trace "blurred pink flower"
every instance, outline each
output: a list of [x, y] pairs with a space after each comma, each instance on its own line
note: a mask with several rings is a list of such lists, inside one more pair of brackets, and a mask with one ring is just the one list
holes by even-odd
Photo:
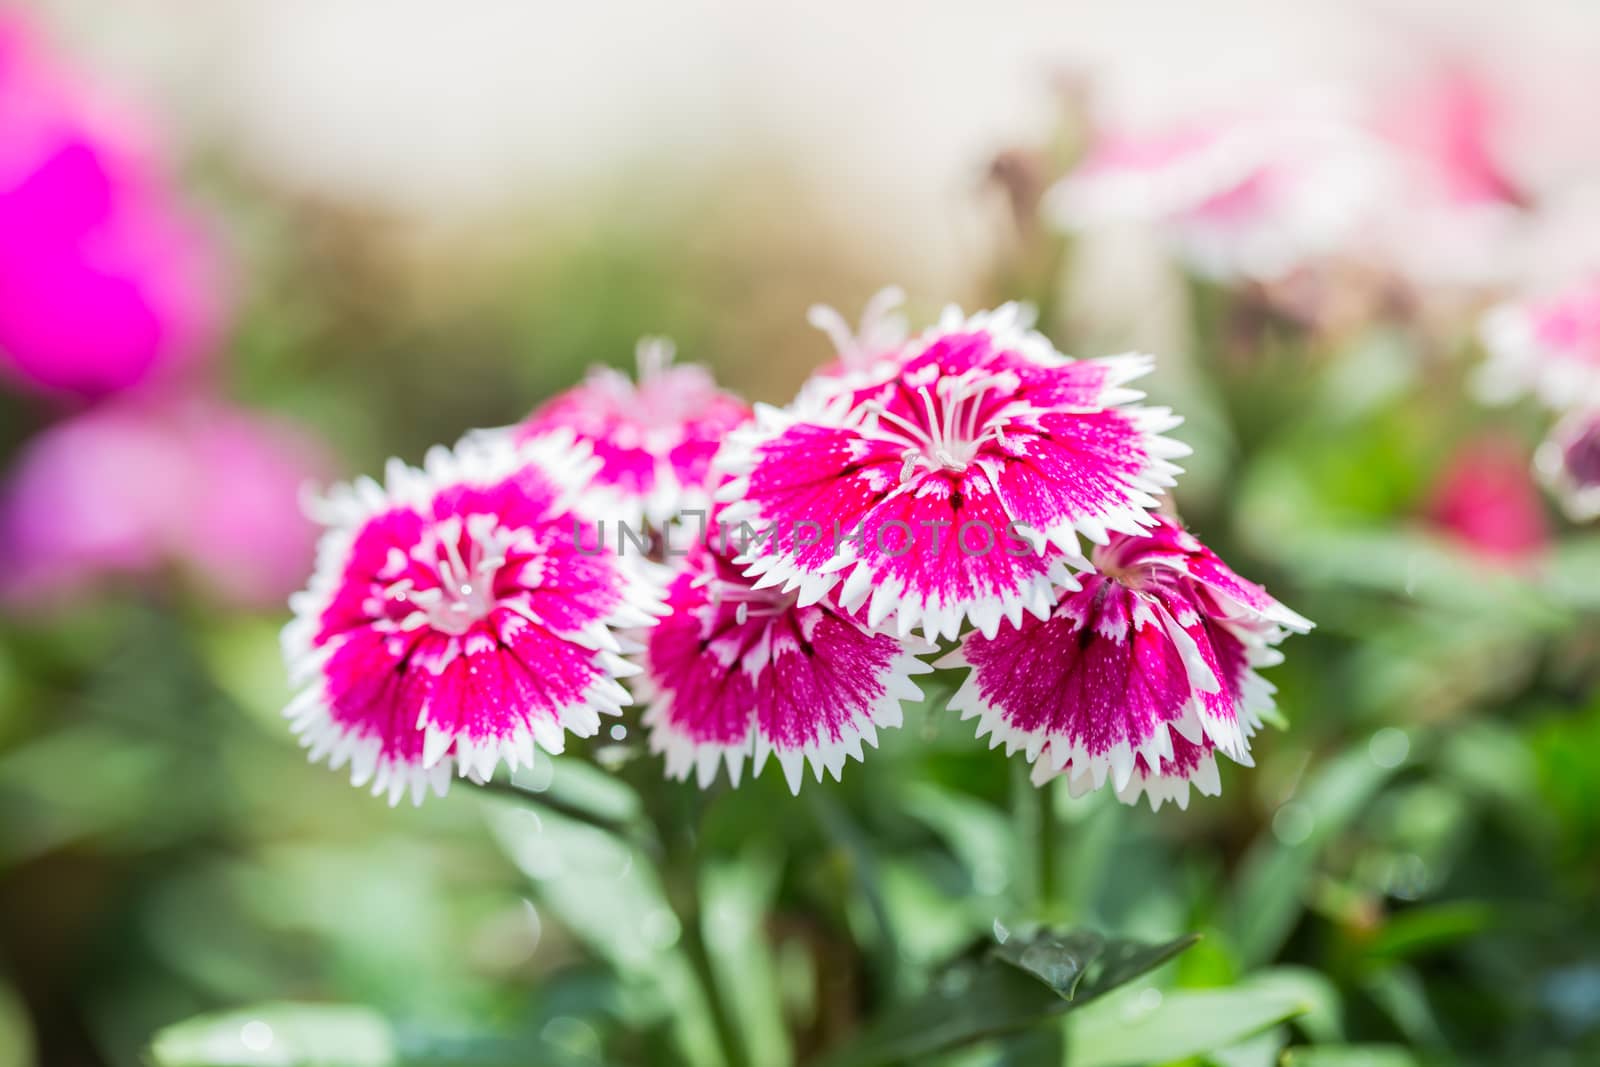
[[1536, 466], [1543, 480], [1559, 498], [1566, 513], [1574, 522], [1587, 522], [1600, 517], [1600, 409], [1573, 411], [1558, 423], [1536, 454]]
[[1500, 159], [1496, 138], [1506, 118], [1501, 102], [1486, 79], [1470, 69], [1450, 66], [1385, 98], [1377, 124], [1379, 131], [1427, 171], [1427, 178], [1442, 197], [1457, 204], [1520, 204], [1525, 197]]
[[201, 356], [214, 338], [220, 319], [221, 296], [214, 253], [197, 223], [183, 211], [142, 137], [137, 121], [94, 98], [94, 90], [49, 56], [25, 21], [13, 12], [0, 12], [0, 366], [9, 376], [40, 389], [94, 397], [126, 388]]
[[1427, 512], [1430, 520], [1464, 546], [1483, 557], [1509, 562], [1519, 562], [1540, 554], [1548, 544], [1549, 534], [1543, 503], [1531, 476], [1528, 458], [1516, 441], [1497, 437], [1484, 437], [1467, 442], [1451, 457], [1434, 490]]
[[1336, 102], [1292, 93], [1281, 105], [1191, 118], [1153, 131], [1113, 127], [1102, 132], [1078, 167], [1049, 193], [1049, 211], [1066, 229], [1084, 229], [1122, 221], [1155, 223], [1173, 243], [1179, 256], [1196, 272], [1210, 277], [1272, 280], [1343, 248], [1369, 217], [1383, 189], [1388, 161], [1380, 143]]
[[1508, 124], [1507, 101], [1482, 71], [1462, 66], [1445, 66], [1422, 78], [1378, 94], [1372, 126], [1392, 152], [1391, 187], [1382, 200], [1367, 252], [1403, 276], [1424, 284], [1472, 286], [1504, 281], [1515, 269], [1506, 247], [1518, 236], [1529, 197], [1512, 174], [1500, 142]]
[[6, 598], [32, 603], [80, 590], [108, 576], [148, 574], [170, 563], [187, 568], [220, 595], [242, 604], [275, 604], [296, 587], [313, 559], [314, 531], [297, 506], [300, 484], [327, 469], [319, 448], [293, 427], [206, 400], [146, 397], [107, 404], [49, 428], [26, 444], [0, 498], [0, 544], [9, 562]]
[[1489, 357], [1479, 373], [1478, 387], [1489, 401], [1505, 402], [1529, 392], [1552, 409], [1563, 411], [1600, 402], [1600, 273], [1579, 284], [1542, 296], [1496, 307], [1485, 318], [1480, 332]]

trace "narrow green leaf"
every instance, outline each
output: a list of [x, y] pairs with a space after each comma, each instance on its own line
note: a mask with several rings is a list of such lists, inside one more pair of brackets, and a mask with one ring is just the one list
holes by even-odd
[[389, 1023], [371, 1009], [349, 1006], [280, 1003], [263, 1005], [249, 1010], [197, 1017], [158, 1031], [150, 1047], [150, 1060], [158, 1067], [392, 1067], [400, 1062], [395, 1035]]
[[549, 811], [539, 812], [509, 803], [484, 805], [487, 821], [505, 853], [534, 883], [538, 903], [628, 981], [653, 987], [669, 1007], [674, 1036], [685, 1056], [696, 1063], [715, 1060], [716, 1039], [706, 1005], [681, 948], [683, 932], [679, 918], [669, 904], [659, 874], [639, 847], [595, 826]]
[[1228, 1047], [1286, 1021], [1306, 1010], [1302, 1001], [1281, 994], [1244, 989], [1177, 991], [1162, 992], [1150, 987], [1120, 994], [1073, 1015], [1068, 1024], [1071, 1067], [1126, 1067], [1179, 1060]]
[[1394, 960], [1403, 959], [1467, 939], [1480, 933], [1491, 925], [1495, 914], [1488, 905], [1480, 902], [1459, 901], [1411, 908], [1400, 912], [1388, 919], [1376, 936], [1366, 947], [1366, 955], [1373, 960]]
[[1400, 1046], [1382, 1045], [1297, 1047], [1288, 1049], [1283, 1055], [1283, 1067], [1418, 1067], [1418, 1061], [1410, 1052]]
[[571, 1053], [533, 1034], [421, 1033], [399, 1027], [369, 1008], [353, 1005], [269, 1003], [235, 1011], [196, 1017], [158, 1031], [148, 1050], [147, 1058], [154, 1067], [522, 1067], [533, 1062], [548, 1067], [597, 1067], [595, 1060]]
[[1281, 1052], [1289, 1042], [1289, 1028], [1285, 1025], [1279, 1025], [1254, 1035], [1230, 1046], [1213, 1050], [1205, 1056], [1204, 1061], [1210, 1067], [1280, 1067]]
[[27, 1067], [34, 1062], [33, 1038], [29, 1018], [24, 1006], [10, 985], [0, 979], [0, 1067]]
[[1281, 966], [1253, 973], [1240, 986], [1256, 991], [1272, 993], [1296, 999], [1305, 1009], [1294, 1021], [1295, 1027], [1317, 1042], [1333, 1044], [1345, 1041], [1342, 998], [1337, 986], [1324, 974], [1309, 967], [1295, 966]]

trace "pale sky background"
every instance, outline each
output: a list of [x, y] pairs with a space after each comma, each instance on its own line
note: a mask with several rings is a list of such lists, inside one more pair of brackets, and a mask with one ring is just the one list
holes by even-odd
[[[289, 186], [389, 211], [432, 227], [468, 226], [509, 203], [556, 196], [632, 168], [651, 166], [672, 180], [712, 175], [730, 159], [756, 155], [780, 161], [818, 192], [806, 205], [902, 253], [907, 284], [933, 288], [953, 282], [993, 227], [974, 217], [973, 186], [996, 148], [1039, 136], [1052, 112], [1051, 79], [1078, 70], [1096, 75], [1107, 110], [1140, 114], [1330, 79], [1399, 77], [1441, 45], [1511, 71], [1558, 129], [1576, 114], [1600, 142], [1591, 102], [1562, 91], [1575, 71], [1600, 69], [1600, 7], [1587, 0], [1492, 4], [1420, 0], [1378, 2], [993, 0], [983, 4], [868, 0], [798, 4], [695, 0], [547, 4], [510, 0], [42, 0], [35, 5], [78, 52], [179, 119], [180, 128]], [[1536, 142], [1541, 119], [1522, 132]]]

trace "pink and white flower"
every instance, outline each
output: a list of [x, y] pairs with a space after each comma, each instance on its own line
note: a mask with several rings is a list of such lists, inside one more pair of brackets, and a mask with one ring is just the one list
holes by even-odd
[[313, 510], [327, 526], [311, 586], [290, 600], [295, 617], [283, 633], [293, 683], [303, 688], [285, 712], [313, 759], [351, 768], [352, 782], [396, 801], [408, 790], [418, 803], [429, 786], [443, 794], [453, 768], [479, 781], [488, 779], [502, 758], [513, 768], [533, 763], [535, 746], [558, 754], [568, 732], [584, 738], [598, 731], [601, 715], [617, 714], [631, 699], [617, 680], [638, 670], [621, 657], [620, 629], [650, 625], [663, 609], [649, 564], [604, 550], [591, 526], [572, 510], [573, 497], [593, 474], [594, 463], [569, 435], [551, 434], [520, 450], [503, 438], [430, 451], [422, 470], [391, 461], [384, 486], [367, 478], [331, 491]]
[[815, 304], [808, 311], [808, 322], [828, 336], [835, 346], [836, 358], [816, 371], [816, 380], [827, 381], [857, 374], [869, 374], [882, 363], [894, 361], [904, 355], [909, 328], [906, 318], [898, 309], [904, 301], [904, 292], [899, 287], [889, 286], [880, 290], [867, 302], [858, 327], [853, 330], [840, 313], [829, 305]]
[[792, 791], [798, 793], [807, 763], [820, 782], [825, 769], [838, 780], [847, 757], [863, 758], [863, 745], [877, 745], [877, 730], [902, 725], [901, 700], [921, 700], [922, 694], [910, 677], [932, 670], [915, 655], [921, 649], [869, 628], [828, 600], [802, 606], [795, 594], [756, 586], [714, 535], [689, 551], [667, 592], [668, 615], [649, 634], [644, 655], [645, 673], [636, 685], [645, 691], [652, 750], [664, 754], [668, 776], [684, 779], [693, 771], [702, 787], [709, 785], [723, 763], [737, 786], [745, 759], [754, 759], [753, 774], [759, 774], [770, 756], [776, 758]]
[[609, 367], [595, 367], [583, 383], [551, 399], [513, 430], [516, 441], [534, 440], [553, 431], [566, 431], [591, 448], [599, 464], [589, 495], [591, 512], [597, 516], [634, 524], [643, 518], [659, 525], [687, 510], [709, 508], [708, 468], [726, 433], [748, 420], [751, 411], [743, 401], [717, 387], [708, 369], [695, 364], [673, 364], [674, 346], [663, 338], [644, 338], [638, 343], [638, 382]]
[[1490, 402], [1507, 402], [1529, 392], [1552, 409], [1563, 411], [1600, 402], [1600, 273], [1583, 282], [1543, 296], [1499, 305], [1484, 318], [1480, 333], [1489, 357], [1478, 373], [1479, 392]]
[[993, 635], [973, 633], [939, 665], [970, 667], [970, 673], [949, 705], [1010, 754], [1020, 749], [1035, 766], [1036, 781], [1066, 773], [1075, 794], [1100, 787], [1108, 780], [1125, 803], [1147, 794], [1154, 807], [1170, 798], [1184, 806], [1191, 783], [1208, 795], [1217, 792], [1216, 751], [1249, 765], [1248, 741], [1271, 705], [1272, 688], [1255, 670], [1281, 660], [1274, 647], [1288, 631], [1305, 632], [1311, 624], [1238, 575], [1175, 521], [1161, 517], [1149, 534], [1119, 535], [1094, 552], [1095, 573], [1083, 576], [1081, 588], [1064, 592], [1047, 618], [1028, 618]]
[[1018, 624], [1025, 609], [1047, 618], [1060, 586], [1074, 586], [1069, 564], [1082, 563], [1077, 535], [1103, 544], [1113, 532], [1132, 534], [1153, 522], [1154, 495], [1173, 483], [1185, 446], [1161, 436], [1180, 422], [1166, 409], [1137, 406], [1141, 395], [1125, 385], [1150, 370], [1150, 359], [1134, 355], [1078, 361], [1060, 355], [1043, 336], [1020, 327], [1020, 309], [1010, 305], [965, 319], [953, 309], [898, 360], [883, 364], [873, 378], [836, 390], [807, 390], [789, 410], [758, 407], [756, 424], [730, 436], [718, 464], [733, 476], [719, 492], [726, 520], [761, 535], [738, 558], [761, 587], [798, 593], [801, 607], [817, 603], [838, 585], [837, 602], [849, 613], [864, 609], [870, 627], [892, 618], [901, 637], [920, 628], [929, 640], [956, 636], [966, 620], [992, 636], [1003, 618]]
[[1058, 224], [1073, 231], [1126, 222], [1158, 225], [1190, 268], [1207, 277], [1270, 280], [1346, 247], [1379, 199], [1388, 163], [1376, 140], [1356, 122], [1320, 101], [1298, 102], [1276, 110], [1221, 114], [1149, 130], [1111, 128], [1097, 139], [1078, 166], [1048, 193], [1048, 209]]
[[1522, 229], [1526, 196], [1504, 163], [1501, 139], [1509, 123], [1505, 101], [1482, 72], [1462, 67], [1446, 67], [1384, 92], [1370, 124], [1392, 154], [1392, 189], [1384, 196], [1371, 229], [1370, 250], [1402, 275], [1422, 284], [1479, 286], [1504, 281], [1512, 272], [1512, 257], [1507, 254]]
[[1600, 407], [1571, 412], [1559, 422], [1536, 453], [1535, 465], [1544, 483], [1556, 494], [1568, 516], [1575, 522], [1587, 522], [1600, 517]]

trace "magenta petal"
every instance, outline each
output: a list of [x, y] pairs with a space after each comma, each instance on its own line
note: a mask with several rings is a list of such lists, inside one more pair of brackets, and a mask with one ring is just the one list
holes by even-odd
[[1003, 626], [994, 639], [969, 634], [961, 653], [972, 669], [967, 685], [950, 706], [980, 717], [980, 734], [990, 733], [1010, 751], [1022, 747], [1032, 760], [1048, 742], [1056, 758], [1094, 772], [1098, 783], [1111, 768], [1123, 786], [1132, 772], [1135, 755], [1167, 752], [1168, 727], [1181, 721], [1190, 705], [1192, 689], [1186, 660], [1149, 604], [1130, 591], [1104, 579], [1089, 579], [1081, 592], [1070, 594], [1049, 620], [1025, 619], [1021, 627]]
[[870, 631], [828, 603], [799, 607], [795, 596], [770, 588], [758, 590], [729, 558], [702, 545], [688, 555], [668, 592], [670, 614], [650, 633], [644, 659], [651, 698], [645, 717], [653, 750], [664, 753], [668, 775], [684, 779], [693, 770], [702, 787], [710, 783], [723, 763], [736, 785], [746, 758], [753, 758], [757, 775], [774, 754], [791, 788], [797, 791], [807, 763], [819, 779], [825, 770], [840, 777], [846, 757], [863, 758], [863, 745], [875, 744], [877, 728], [900, 725], [900, 700], [921, 698], [908, 676], [928, 670], [900, 640]]
[[1109, 529], [1135, 530], [1154, 500], [1141, 486], [1142, 475], [1153, 463], [1144, 434], [1127, 414], [1112, 409], [1087, 413], [1049, 413], [1037, 416], [1038, 435], [1017, 436], [1017, 449], [1001, 469], [1000, 488], [1015, 518], [1043, 532], [1067, 526], [1087, 527], [1090, 531]]
[[931, 641], [939, 636], [954, 638], [967, 618], [991, 634], [1004, 616], [1019, 619], [1024, 608], [1044, 614], [1057, 587], [1072, 583], [1059, 551], [1041, 555], [1021, 536], [983, 469], [974, 468], [959, 476], [927, 476], [913, 491], [892, 495], [865, 517], [860, 540], [845, 549], [857, 561], [840, 596], [847, 608], [867, 604], [869, 623], [877, 624], [888, 614], [891, 603], [897, 630], [902, 636], [920, 628]]
[[435, 750], [447, 750], [452, 742], [465, 766], [492, 769], [502, 750], [516, 750], [530, 763], [535, 742], [550, 752], [562, 751], [564, 726], [583, 736], [593, 733], [599, 722], [566, 721], [571, 709], [582, 706], [592, 688], [605, 677], [595, 651], [576, 645], [512, 613], [500, 612], [492, 626], [483, 623], [460, 638], [440, 668], [426, 712], [419, 723]]
[[406, 792], [418, 801], [429, 787], [442, 794], [449, 780], [451, 762], [443, 759], [430, 768], [424, 761], [423, 735], [417, 728], [418, 719], [427, 705], [434, 686], [433, 674], [417, 666], [413, 659], [430, 639], [426, 634], [384, 634], [370, 629], [355, 631], [339, 639], [324, 664], [322, 690], [308, 690], [287, 709], [295, 730], [315, 761], [326, 758], [333, 769], [350, 763], [352, 784], [361, 787], [370, 783], [374, 794], [387, 794], [392, 803]]

